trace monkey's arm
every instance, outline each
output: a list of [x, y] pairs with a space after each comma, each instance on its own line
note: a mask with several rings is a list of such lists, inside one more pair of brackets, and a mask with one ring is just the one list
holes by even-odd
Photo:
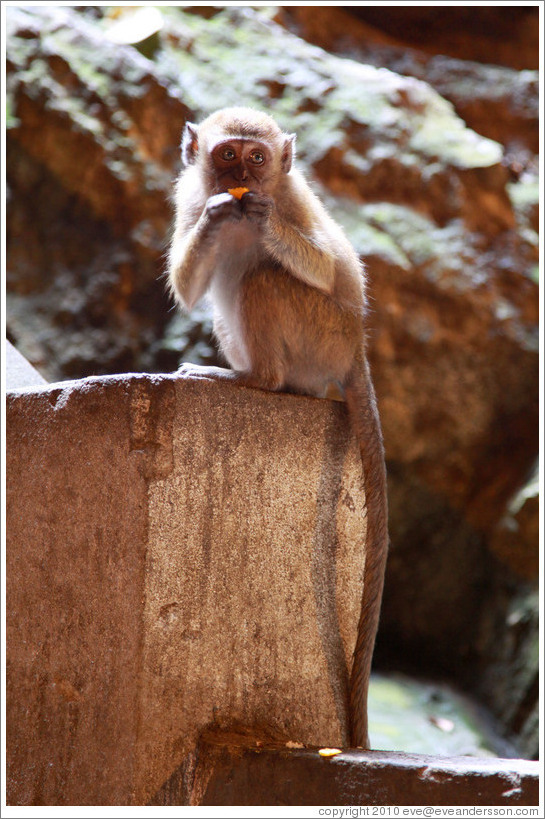
[[294, 225], [290, 224], [273, 212], [264, 230], [264, 243], [267, 250], [286, 270], [307, 284], [329, 294], [333, 292], [335, 282], [336, 266], [336, 260], [327, 236], [320, 237], [316, 232], [309, 235]]
[[216, 240], [218, 228], [226, 218], [241, 219], [241, 214], [233, 204], [233, 197], [229, 194], [219, 194], [209, 198], [203, 211], [192, 228], [187, 230], [182, 220], [177, 225], [169, 256], [169, 273], [171, 286], [185, 306], [189, 310], [199, 301], [209, 287], [216, 266], [217, 244]]
[[298, 188], [290, 184], [276, 196], [276, 201], [271, 197], [248, 192], [243, 198], [243, 210], [247, 218], [260, 224], [262, 241], [266, 251], [290, 273], [305, 283], [327, 294], [332, 294], [335, 287], [338, 259], [336, 250], [338, 243], [337, 228], [316, 199], [302, 182], [298, 181]]
[[185, 307], [189, 310], [197, 303], [207, 290], [214, 268], [215, 249], [213, 243], [206, 240], [206, 231], [198, 223], [186, 237], [175, 238], [171, 248], [169, 263], [169, 273], [171, 286]]

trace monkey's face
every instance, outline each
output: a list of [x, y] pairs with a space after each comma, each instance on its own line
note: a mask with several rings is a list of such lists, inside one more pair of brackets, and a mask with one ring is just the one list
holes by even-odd
[[231, 188], [242, 186], [254, 192], [267, 192], [268, 184], [274, 176], [273, 155], [268, 145], [260, 141], [238, 138], [232, 138], [221, 141], [214, 146], [211, 151], [212, 174], [216, 193], [223, 192]]

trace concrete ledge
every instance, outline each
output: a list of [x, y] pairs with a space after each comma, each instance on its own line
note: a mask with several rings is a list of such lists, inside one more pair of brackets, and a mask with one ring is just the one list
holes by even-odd
[[189, 799], [190, 804], [212, 806], [398, 806], [480, 806], [531, 806], [539, 804], [539, 763], [520, 760], [433, 757], [390, 752], [346, 750], [335, 757], [322, 758], [316, 748], [295, 749], [264, 741], [258, 745], [245, 735], [208, 733], [200, 740], [193, 767], [178, 771], [156, 796], [151, 804], [158, 805], [184, 804], [181, 799]]
[[199, 735], [209, 726], [225, 729], [237, 724], [285, 741], [335, 745], [348, 743], [347, 693], [360, 607], [365, 561], [365, 502], [360, 455], [349, 430], [343, 404], [239, 388], [221, 383], [169, 376], [126, 376], [96, 378], [7, 393], [7, 798], [10, 805], [146, 805], [180, 766], [192, 760]]

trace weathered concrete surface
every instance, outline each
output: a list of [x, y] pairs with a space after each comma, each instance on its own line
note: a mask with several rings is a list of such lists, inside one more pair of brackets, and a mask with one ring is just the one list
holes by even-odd
[[8, 803], [13, 805], [146, 804], [183, 762], [191, 759], [198, 736], [207, 726], [227, 728], [237, 725], [278, 738], [316, 744], [347, 744], [347, 686], [360, 606], [365, 554], [365, 510], [361, 465], [342, 404], [308, 398], [273, 394], [175, 376], [128, 376], [97, 378], [8, 393], [7, 703]]
[[317, 748], [296, 749], [265, 741], [258, 745], [246, 736], [233, 734], [206, 734], [200, 741], [193, 770], [178, 771], [155, 797], [152, 805], [180, 805], [180, 798], [191, 788], [190, 803], [194, 805], [225, 806], [274, 805], [370, 806], [374, 805], [527, 806], [539, 804], [539, 763], [520, 760], [451, 758], [378, 751], [363, 752], [352, 749], [332, 757], [320, 757]]
[[128, 432], [130, 379], [73, 383], [9, 394], [7, 401], [7, 592], [6, 596], [7, 682], [7, 802], [12, 805], [121, 804], [128, 799], [134, 779], [134, 749], [137, 739], [139, 688], [147, 522], [147, 488], [139, 469], [139, 454], [130, 451]]

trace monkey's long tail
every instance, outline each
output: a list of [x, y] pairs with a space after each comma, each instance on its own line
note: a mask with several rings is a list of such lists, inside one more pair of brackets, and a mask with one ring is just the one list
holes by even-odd
[[366, 552], [363, 595], [350, 687], [351, 744], [363, 748], [369, 748], [367, 708], [367, 699], [372, 656], [379, 619], [388, 546], [387, 503], [386, 474], [382, 433], [368, 364], [363, 349], [355, 362], [345, 387], [345, 393], [351, 422], [359, 444], [363, 463], [367, 518]]

